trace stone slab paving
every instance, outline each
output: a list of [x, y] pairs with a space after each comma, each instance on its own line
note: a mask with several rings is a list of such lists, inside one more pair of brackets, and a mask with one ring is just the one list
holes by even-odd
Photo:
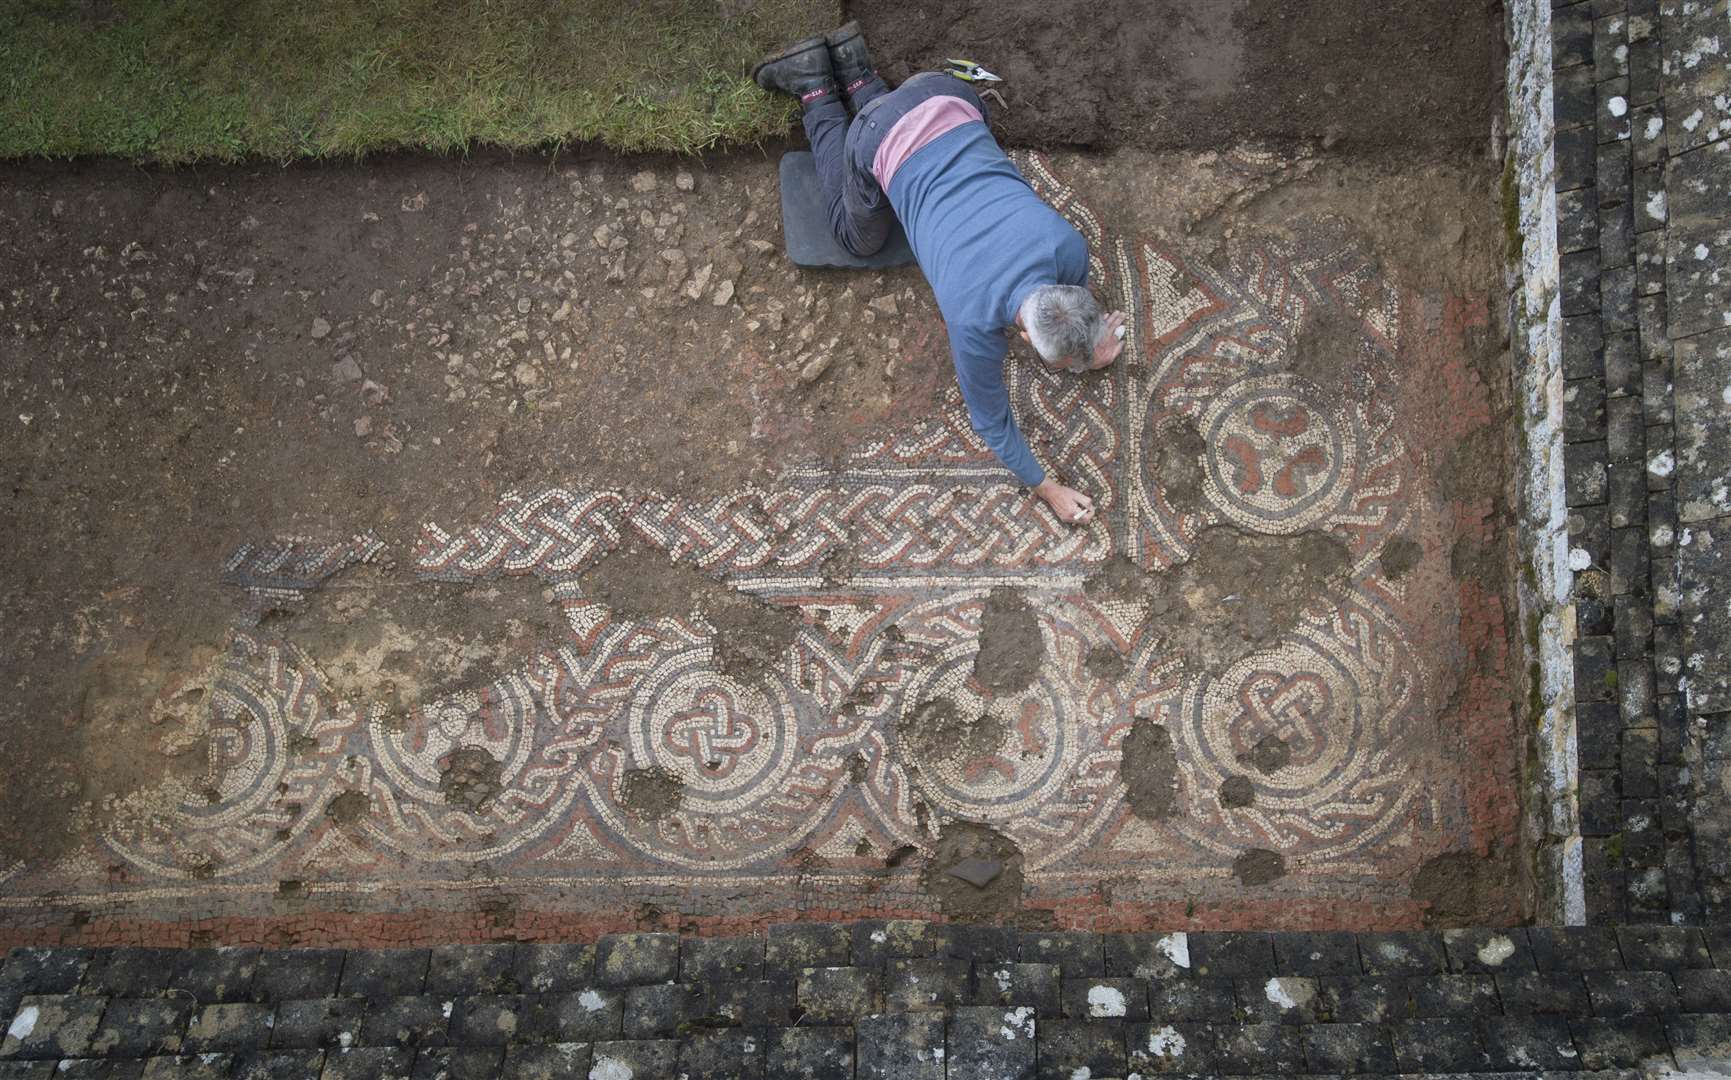
[[[336, 694], [313, 657], [259, 625], [236, 628], [190, 706], [210, 732], [213, 761], [204, 783], [173, 782], [142, 797], [83, 852], [0, 874], [0, 919], [12, 941], [185, 942], [155, 922], [196, 917], [203, 940], [267, 940], [246, 918], [277, 917], [293, 940], [381, 940], [328, 927], [356, 915], [468, 910], [495, 892], [511, 910], [543, 908], [631, 926], [645, 905], [702, 920], [940, 912], [926, 875], [952, 825], [988, 826], [1008, 844], [993, 864], [1021, 879], [1006, 906], [1045, 909], [1054, 925], [1140, 927], [1200, 915], [1214, 925], [1415, 926], [1424, 918], [1413, 877], [1439, 857], [1487, 861], [1484, 919], [1524, 914], [1516, 874], [1519, 750], [1504, 598], [1509, 553], [1478, 448], [1501, 439], [1487, 298], [1397, 287], [1339, 220], [1229, 242], [1207, 263], [1109, 228], [1038, 155], [1019, 157], [1024, 173], [1089, 238], [1097, 287], [1129, 315], [1128, 360], [1089, 379], [1012, 364], [1010, 393], [1050, 466], [1093, 490], [1100, 522], [1074, 531], [1015, 486], [972, 432], [958, 397], [941, 417], [853, 448], [834, 465], [791, 469], [776, 486], [712, 498], [541, 485], [425, 525], [409, 559], [427, 583], [527, 578], [548, 591], [570, 629], [489, 683], [441, 693], [405, 712]], [[625, 618], [585, 591], [588, 571], [633, 545], [790, 613], [799, 630], [754, 679], [724, 669], [726, 642], [702, 618]], [[214, 571], [266, 608], [293, 603], [345, 568], [380, 556], [376, 536], [326, 542], [260, 539]], [[978, 675], [986, 624], [1006, 591], [1025, 612], [1040, 670], [1015, 686], [991, 686]], [[935, 708], [980, 721], [995, 737], [922, 750], [918, 737]], [[410, 941], [498, 935], [486, 912], [475, 926], [411, 918]], [[453, 798], [448, 773], [459, 759], [489, 768], [484, 799]], [[666, 812], [643, 813], [632, 785], [650, 775], [681, 792]], [[1171, 763], [1140, 781], [1125, 749], [1134, 733]], [[1256, 567], [1288, 578], [1261, 594], [1240, 583]], [[1275, 161], [1245, 151], [1222, 160], [1249, 175]], [[1167, 597], [1144, 575], [1199, 576]], [[1148, 805], [1132, 789], [1170, 792]]]
[[[508, 1078], [843, 1080], [1053, 1080], [1164, 1075], [1337, 1075], [1634, 1076], [1723, 1063], [1731, 1053], [1731, 937], [1719, 930], [1649, 927], [1366, 933], [1069, 934], [879, 921], [844, 926], [774, 925], [763, 935], [733, 940], [630, 933], [588, 944], [527, 944], [392, 950], [124, 949], [13, 949], [0, 966], [0, 1080], [70, 1076], [280, 1078]], [[824, 929], [846, 945], [840, 952], [809, 949]], [[814, 956], [827, 964], [766, 981]]]
[[1731, 578], [1724, 554], [1731, 495], [1731, 201], [1731, 11], [1724, 0], [1595, 0], [1552, 6], [1552, 56], [1555, 73], [1556, 179], [1566, 388], [1566, 480], [1578, 619], [1575, 653], [1579, 798], [1588, 919], [1594, 922], [1698, 921], [1723, 915], [1731, 898], [1723, 728], [1731, 708]]

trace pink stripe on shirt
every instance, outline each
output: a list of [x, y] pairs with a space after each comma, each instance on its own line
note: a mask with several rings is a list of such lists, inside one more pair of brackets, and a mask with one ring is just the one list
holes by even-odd
[[872, 171], [880, 187], [887, 193], [894, 174], [908, 158], [935, 139], [963, 124], [983, 121], [982, 115], [972, 103], [954, 96], [943, 95], [930, 98], [916, 106], [901, 118], [886, 135], [875, 152]]

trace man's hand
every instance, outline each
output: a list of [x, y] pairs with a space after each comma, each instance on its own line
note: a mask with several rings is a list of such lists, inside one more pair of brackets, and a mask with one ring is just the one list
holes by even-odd
[[1049, 475], [1034, 488], [1034, 493], [1043, 499], [1061, 521], [1075, 525], [1085, 524], [1092, 520], [1094, 512], [1092, 500], [1082, 493], [1058, 482]]
[[1098, 370], [1111, 364], [1121, 353], [1123, 346], [1123, 338], [1122, 331], [1126, 322], [1126, 314], [1120, 311], [1116, 311], [1109, 314], [1105, 320], [1103, 332], [1095, 343], [1089, 370]]

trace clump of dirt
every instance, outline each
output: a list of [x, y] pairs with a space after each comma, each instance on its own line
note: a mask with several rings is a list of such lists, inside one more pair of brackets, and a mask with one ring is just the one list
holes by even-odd
[[1026, 689], [1033, 684], [1043, 658], [1045, 648], [1037, 617], [1018, 589], [1000, 585], [990, 592], [981, 621], [979, 652], [975, 656], [974, 676], [992, 694], [1013, 694]]
[[1368, 341], [1366, 329], [1362, 320], [1331, 305], [1319, 304], [1313, 306], [1293, 345], [1290, 371], [1326, 393], [1356, 401], [1369, 389], [1367, 371], [1362, 356]]
[[905, 763], [916, 768], [939, 763], [962, 763], [992, 754], [1001, 746], [1008, 729], [1003, 717], [990, 712], [972, 717], [966, 717], [948, 697], [937, 697], [921, 702], [898, 721], [896, 731], [898, 752]]
[[1214, 526], [1200, 533], [1190, 560], [1162, 574], [1145, 572], [1123, 557], [1115, 557], [1084, 583], [1089, 596], [1140, 604], [1155, 638], [1184, 656], [1189, 665], [1215, 675], [1241, 658], [1274, 642], [1295, 623], [1306, 607], [1347, 582], [1351, 567], [1349, 551], [1338, 538], [1310, 531], [1294, 536], [1271, 536], [1248, 533], [1231, 526]]
[[717, 670], [743, 681], [753, 681], [779, 665], [797, 637], [801, 624], [796, 616], [735, 589], [686, 564], [670, 562], [663, 552], [630, 546], [610, 553], [582, 576], [583, 591], [623, 616], [638, 619], [699, 617], [714, 630], [712, 649]]
[[1235, 809], [1251, 806], [1254, 801], [1254, 785], [1248, 777], [1236, 774], [1221, 783], [1218, 793], [1219, 803], [1223, 809]]
[[[922, 873], [922, 888], [938, 901], [941, 909], [950, 920], [965, 922], [1004, 922], [1020, 907], [1024, 877], [1022, 852], [1008, 837], [986, 825], [972, 822], [953, 822], [943, 827]], [[952, 869], [964, 867], [971, 860], [993, 865], [998, 872], [981, 888], [950, 873]]]
[[1389, 541], [1379, 559], [1379, 569], [1390, 581], [1399, 581], [1418, 566], [1423, 556], [1423, 547], [1418, 541], [1406, 536], [1397, 536]]
[[1413, 878], [1410, 895], [1414, 900], [1426, 905], [1425, 916], [1427, 924], [1460, 924], [1471, 921], [1481, 911], [1492, 910], [1505, 882], [1505, 872], [1496, 860], [1481, 858], [1465, 852], [1451, 852], [1432, 858], [1423, 864]]
[[684, 786], [677, 776], [664, 768], [658, 766], [641, 769], [628, 769], [621, 774], [619, 782], [619, 803], [628, 813], [648, 824], [653, 824], [676, 812], [682, 803]]
[[1263, 737], [1245, 754], [1240, 756], [1240, 760], [1251, 765], [1264, 775], [1269, 775], [1290, 763], [1292, 752], [1290, 745], [1284, 740], [1271, 734]]
[[313, 593], [304, 607], [269, 618], [267, 627], [308, 652], [338, 698], [381, 704], [392, 716], [404, 716], [418, 705], [460, 689], [482, 686], [521, 660], [525, 654], [555, 644], [567, 628], [539, 580], [525, 576], [507, 577], [463, 587], [418, 581], [391, 567], [366, 564], [347, 571], [339, 582]]
[[363, 790], [349, 789], [337, 794], [326, 807], [326, 814], [340, 825], [353, 825], [362, 820], [370, 810], [370, 798]]
[[1171, 510], [1179, 513], [1194, 513], [1204, 506], [1203, 484], [1204, 474], [1202, 458], [1206, 451], [1206, 444], [1193, 418], [1186, 416], [1160, 427], [1156, 434], [1155, 460], [1151, 469], [1157, 484]]
[[502, 788], [502, 763], [484, 748], [464, 745], [450, 754], [440, 773], [439, 787], [448, 804], [462, 806], [472, 812], [479, 812]]
[[1127, 661], [1117, 648], [1107, 643], [1098, 643], [1089, 650], [1084, 662], [1084, 668], [1092, 677], [1105, 681], [1111, 681], [1121, 677], [1127, 668]]
[[851, 0], [846, 11], [863, 23], [880, 71], [894, 83], [960, 54], [977, 59], [1003, 78], [1010, 107], [991, 113], [1002, 139], [1011, 144], [1214, 148], [1246, 142], [1322, 139], [1325, 146], [1415, 153], [1479, 149], [1495, 100], [1493, 76], [1502, 23], [1489, 10], [1411, 0], [1341, 0], [1335, 3], [1295, 5], [1286, 0], [1114, 0], [1089, 6], [1087, 16], [1038, 0], [908, 6], [891, 0]]
[[1176, 755], [1172, 739], [1165, 727], [1146, 717], [1138, 717], [1123, 740], [1119, 775], [1126, 788], [1126, 800], [1132, 812], [1145, 820], [1159, 820], [1170, 816], [1177, 796], [1179, 784]]
[[583, 592], [628, 618], [700, 618], [716, 631], [713, 646], [716, 670], [748, 683], [779, 666], [801, 631], [797, 616], [724, 584], [684, 562], [672, 562], [659, 550], [622, 547], [582, 574]]
[[1252, 848], [1235, 859], [1232, 872], [1244, 886], [1261, 886], [1284, 876], [1287, 872], [1284, 857], [1278, 852], [1268, 849]]

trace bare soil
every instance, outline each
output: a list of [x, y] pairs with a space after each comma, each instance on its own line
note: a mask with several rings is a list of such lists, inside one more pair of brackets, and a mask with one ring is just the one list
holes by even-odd
[[1010, 105], [998, 118], [1005, 139], [1019, 145], [1160, 149], [1213, 149], [1246, 141], [1317, 142], [1332, 150], [1414, 156], [1453, 155], [1488, 142], [1490, 116], [1499, 90], [1500, 21], [1483, 3], [1424, 0], [1105, 0], [1083, 4], [1030, 0], [965, 0], [939, 5], [911, 5], [890, 0], [850, 0], [845, 11], [862, 22], [880, 70], [894, 82], [958, 56], [976, 60], [1006, 80], [1002, 89]]

